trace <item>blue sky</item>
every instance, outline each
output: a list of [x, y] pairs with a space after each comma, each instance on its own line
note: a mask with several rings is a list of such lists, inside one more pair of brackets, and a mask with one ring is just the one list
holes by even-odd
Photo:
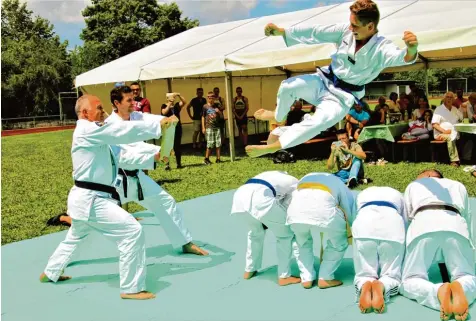
[[[199, 20], [201, 25], [206, 25], [216, 23], [270, 15], [312, 8], [319, 6], [327, 5], [344, 1], [342, 0], [205, 0], [176, 0], [177, 3], [183, 12], [183, 16], [185, 16]], [[80, 11], [92, 2], [88, 0], [22, 0], [27, 2], [29, 9], [53, 23], [55, 27], [55, 32], [60, 36], [62, 40], [68, 40], [70, 48], [83, 44], [79, 36], [85, 24]], [[160, 1], [163, 2], [171, 2], [170, 0]]]

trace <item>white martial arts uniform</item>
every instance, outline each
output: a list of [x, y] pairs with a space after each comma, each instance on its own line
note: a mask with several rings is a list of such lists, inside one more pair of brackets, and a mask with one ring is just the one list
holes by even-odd
[[[145, 238], [140, 224], [128, 213], [119, 206], [109, 193], [78, 187], [74, 185], [70, 191], [68, 198], [68, 213], [72, 219], [72, 224], [64, 240], [60, 244], [50, 258], [44, 272], [49, 279], [56, 282], [70, 261], [79, 244], [87, 237], [91, 230], [95, 230], [117, 243], [120, 254], [119, 262], [120, 284], [121, 293], [136, 293], [145, 290], [146, 265], [145, 260]], [[118, 167], [122, 158], [119, 147], [109, 145], [118, 144], [126, 144], [145, 140], [160, 137], [161, 133], [160, 121], [152, 121], [113, 123], [101, 126], [96, 123], [81, 119], [77, 123], [73, 136], [72, 148], [73, 176], [75, 181], [95, 183], [113, 187], [117, 178]], [[130, 154], [125, 163], [132, 164], [141, 162], [140, 158], [133, 159]]]
[[[326, 173], [310, 173], [302, 178], [298, 183], [298, 187], [292, 194], [291, 202], [288, 209], [287, 223], [294, 232], [299, 249], [299, 258], [298, 265], [301, 272], [301, 282], [315, 281], [316, 277], [314, 266], [313, 239], [311, 233], [311, 229], [321, 232], [326, 232], [328, 239], [319, 270], [319, 279], [328, 280], [334, 279], [334, 273], [341, 263], [348, 245], [345, 215], [351, 226], [353, 219], [354, 195], [340, 179], [332, 174]], [[317, 184], [321, 189], [314, 189], [313, 184]]]
[[[440, 304], [436, 294], [441, 284], [433, 284], [428, 279], [428, 271], [435, 258], [437, 252], [441, 251], [452, 281], [458, 281], [462, 285], [469, 305], [473, 302], [476, 296], [476, 285], [474, 253], [474, 240], [473, 219], [471, 214], [469, 201], [466, 189], [462, 183], [445, 178], [422, 178], [410, 183], [404, 194], [406, 210], [409, 216], [410, 224], [407, 231], [406, 242], [407, 250], [403, 266], [402, 283], [400, 290], [401, 294], [421, 304], [436, 310], [440, 310]], [[428, 205], [448, 205], [458, 210], [460, 214], [453, 211], [442, 209], [418, 209]]]
[[[184, 245], [192, 241], [191, 235], [184, 223], [183, 214], [177, 206], [175, 199], [150, 177], [144, 173], [141, 169], [155, 169], [154, 155], [161, 150], [160, 147], [142, 142], [118, 146], [124, 150], [123, 154], [134, 154], [141, 155], [143, 162], [138, 166], [125, 165], [120, 168], [127, 170], [138, 170], [137, 177], [128, 176], [126, 181], [122, 180], [121, 185], [117, 187], [122, 203], [135, 202], [146, 208], [154, 214], [160, 222], [169, 240], [174, 248], [179, 249]], [[135, 121], [146, 120], [155, 118], [159, 121], [165, 117], [160, 115], [146, 114], [134, 111], [130, 115], [130, 120]], [[125, 122], [117, 113], [113, 112], [104, 122], [108, 123]], [[139, 200], [138, 189], [138, 180], [142, 188], [143, 196], [143, 200]], [[125, 197], [123, 184], [127, 184], [127, 197]]]
[[380, 280], [384, 286], [385, 292], [384, 298], [387, 303], [390, 296], [397, 295], [401, 281], [402, 266], [405, 250], [405, 235], [406, 217], [403, 196], [399, 191], [389, 187], [369, 187], [358, 194], [355, 204], [355, 210], [357, 214], [352, 226], [353, 244], [353, 254], [355, 273], [354, 283], [356, 290], [356, 302], [360, 297], [361, 287], [368, 281]]
[[[337, 52], [332, 55], [331, 67], [335, 75], [341, 80], [353, 85], [365, 85], [374, 80], [385, 68], [411, 64], [417, 61], [405, 62], [406, 49], [401, 50], [389, 40], [376, 34], [355, 54], [356, 41], [348, 23], [324, 26], [302, 27], [292, 27], [285, 30], [284, 40], [288, 47], [298, 44], [311, 44], [332, 43], [337, 46]], [[283, 81], [278, 91], [275, 117], [278, 122], [282, 122], [285, 118], [295, 100], [301, 98], [316, 106], [316, 111], [313, 116], [297, 124], [292, 125], [289, 130], [283, 131], [279, 139], [283, 150], [301, 144], [314, 137], [343, 119], [353, 105], [356, 98], [360, 99], [365, 95], [365, 89], [349, 93], [335, 86], [322, 72], [329, 73], [329, 68], [322, 68], [321, 72], [318, 68], [317, 73], [292, 77]]]
[[276, 192], [276, 196], [273, 195], [273, 191], [268, 186], [257, 183], [250, 183], [240, 186], [234, 195], [231, 214], [239, 217], [246, 223], [249, 228], [247, 246], [245, 272], [250, 272], [257, 271], [261, 268], [265, 235], [265, 231], [263, 224], [271, 230], [276, 238], [276, 248], [278, 260], [278, 278], [286, 278], [291, 276], [290, 266], [293, 253], [297, 260], [298, 252], [297, 245], [295, 244], [294, 235], [290, 227], [286, 225], [286, 217], [291, 195], [297, 185], [298, 180], [285, 172], [277, 171], [266, 171], [252, 178], [262, 180], [270, 184]]

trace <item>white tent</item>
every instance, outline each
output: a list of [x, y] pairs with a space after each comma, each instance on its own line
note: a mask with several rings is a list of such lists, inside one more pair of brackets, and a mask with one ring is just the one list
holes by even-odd
[[[124, 81], [170, 79], [180, 77], [210, 77], [225, 76], [228, 106], [227, 114], [231, 115], [231, 76], [242, 75], [278, 75], [289, 76], [294, 73], [313, 72], [316, 67], [329, 64], [329, 58], [335, 49], [334, 45], [327, 44], [317, 45], [298, 45], [287, 49], [281, 37], [264, 37], [264, 28], [266, 23], [271, 22], [283, 27], [298, 25], [329, 24], [348, 21], [350, 1], [339, 4], [282, 14], [194, 28], [140, 50], [80, 75], [76, 79], [76, 87]], [[405, 30], [411, 30], [418, 36], [420, 44], [419, 49], [420, 58], [416, 64], [404, 68], [408, 69], [431, 68], [443, 68], [459, 66], [476, 66], [476, 1], [428, 1], [424, 0], [408, 1], [392, 1], [378, 1], [381, 17], [379, 32], [403, 47], [404, 43], [401, 39]], [[229, 125], [230, 133], [233, 125], [230, 120]], [[403, 70], [399, 68], [387, 71]]]

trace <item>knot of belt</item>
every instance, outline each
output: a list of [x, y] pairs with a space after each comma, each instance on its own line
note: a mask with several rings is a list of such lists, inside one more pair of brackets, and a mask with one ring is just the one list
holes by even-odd
[[127, 177], [133, 177], [137, 178], [138, 200], [140, 201], [144, 200], [143, 193], [141, 186], [140, 181], [138, 177], [139, 170], [126, 170], [119, 168], [119, 175], [123, 176], [123, 185], [124, 197], [127, 198], [127, 185], [128, 187]]
[[355, 92], [359, 92], [365, 89], [365, 85], [356, 85], [348, 83], [342, 80], [335, 75], [332, 69], [332, 65], [329, 65], [328, 70], [329, 68], [329, 73], [327, 73], [323, 71], [319, 68], [326, 77], [327, 78], [332, 82], [335, 87], [344, 90], [344, 91], [353, 95], [356, 101], [360, 106], [364, 107], [364, 106], [361, 100], [360, 100], [352, 94], [353, 90]]
[[[330, 188], [325, 185], [320, 183], [310, 182], [304, 182], [299, 184], [298, 184], [297, 188], [298, 190], [305, 189], [313, 189], [320, 190], [330, 193], [328, 194], [333, 194]], [[343, 208], [338, 205], [336, 205], [342, 212], [343, 213], [346, 224], [346, 228], [348, 244], [352, 246], [352, 238], [353, 240], [351, 228], [348, 220], [347, 215], [343, 209]], [[321, 238], [322, 240], [322, 235]]]

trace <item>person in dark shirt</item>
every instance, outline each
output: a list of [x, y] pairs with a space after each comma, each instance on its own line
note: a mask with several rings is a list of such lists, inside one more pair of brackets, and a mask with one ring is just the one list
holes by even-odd
[[[181, 161], [181, 147], [182, 129], [182, 125], [180, 119], [180, 112], [187, 103], [183, 96], [182, 97], [179, 93], [175, 93], [169, 96], [167, 103], [162, 105], [161, 110], [162, 115], [168, 117], [174, 115], [180, 120], [177, 124], [175, 129], [174, 144], [174, 151], [176, 159], [177, 167], [178, 169], [183, 168]], [[166, 164], [165, 170], [170, 170], [170, 165]], [[174, 103], [177, 96], [180, 101]]]
[[291, 126], [296, 123], [300, 123], [306, 113], [302, 110], [302, 102], [298, 100], [293, 104], [293, 106], [290, 112], [288, 113], [286, 122], [286, 126]]
[[144, 98], [140, 96], [141, 92], [141, 88], [139, 83], [137, 82], [133, 82], [130, 87], [132, 91], [134, 100], [133, 105], [134, 112], [135, 111], [137, 111], [145, 113], [151, 113], [151, 109], [150, 102], [147, 98]]
[[[197, 96], [190, 101], [187, 105], [186, 110], [190, 118], [193, 122], [193, 128], [194, 130], [192, 140], [193, 144], [193, 148], [201, 148], [204, 140], [204, 136], [201, 129], [201, 120], [203, 109], [203, 107], [207, 102], [206, 98], [202, 97], [204, 93], [203, 88], [197, 88], [196, 92]], [[191, 113], [191, 108], [193, 111], [193, 116]]]

